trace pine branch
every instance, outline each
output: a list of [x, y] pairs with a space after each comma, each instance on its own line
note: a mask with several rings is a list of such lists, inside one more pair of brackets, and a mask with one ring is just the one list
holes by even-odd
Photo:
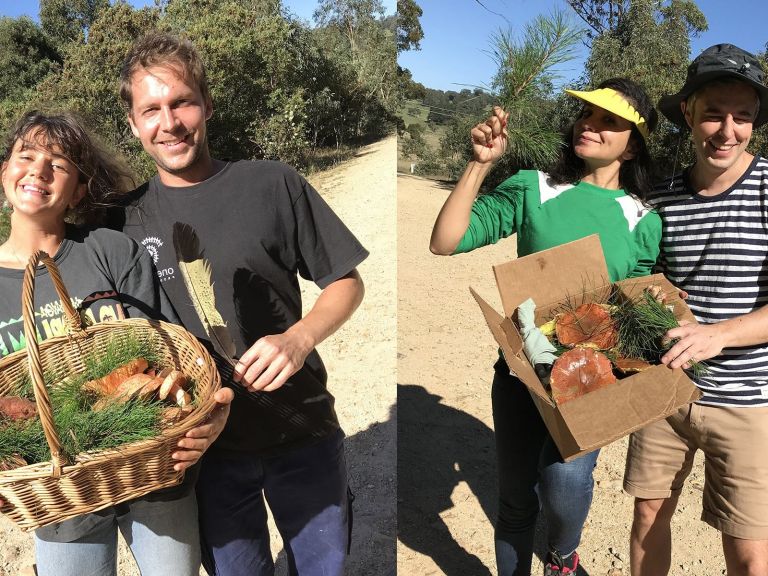
[[491, 54], [499, 68], [493, 83], [499, 90], [508, 107], [518, 100], [535, 94], [556, 77], [551, 68], [574, 58], [573, 49], [577, 43], [580, 31], [572, 28], [562, 12], [555, 12], [551, 17], [539, 16], [525, 28], [524, 39], [520, 42], [516, 40], [511, 30], [496, 32], [492, 38], [493, 48]]
[[559, 154], [561, 142], [561, 136], [553, 131], [535, 126], [514, 126], [510, 124], [507, 153], [523, 165], [535, 167], [543, 169], [554, 162]]
[[[674, 345], [675, 341], [670, 341], [664, 337], [668, 331], [679, 326], [678, 322], [673, 312], [647, 291], [643, 291], [640, 295], [619, 303], [612, 314], [619, 329], [619, 341], [618, 350], [623, 356], [631, 358], [638, 358], [651, 362], [658, 362], [662, 355]], [[697, 378], [707, 372], [705, 363], [693, 360], [690, 369]]]

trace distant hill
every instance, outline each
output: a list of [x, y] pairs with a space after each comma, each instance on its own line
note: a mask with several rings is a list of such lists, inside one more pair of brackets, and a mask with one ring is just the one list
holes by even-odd
[[473, 90], [463, 89], [459, 92], [453, 91], [445, 91], [427, 88], [425, 97], [421, 103], [429, 107], [428, 122], [436, 124], [448, 124], [453, 116], [480, 116], [489, 113], [495, 101], [495, 97], [478, 88]]
[[398, 171], [409, 172], [413, 170], [419, 174], [442, 178], [451, 178], [456, 160], [451, 152], [446, 153], [441, 145], [441, 139], [452, 139], [451, 132], [455, 133], [458, 127], [462, 134], [465, 127], [489, 115], [496, 98], [480, 89], [471, 90], [447, 91], [432, 89], [420, 86], [421, 98], [406, 99], [402, 103], [398, 114], [402, 120], [402, 133], [398, 143]]

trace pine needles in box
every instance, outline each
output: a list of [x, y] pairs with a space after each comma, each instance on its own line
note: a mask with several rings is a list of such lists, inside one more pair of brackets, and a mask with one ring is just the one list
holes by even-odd
[[[672, 310], [656, 298], [654, 290], [644, 289], [635, 295], [616, 290], [605, 291], [597, 296], [594, 292], [584, 292], [579, 302], [570, 297], [554, 310], [553, 318], [538, 328], [551, 340], [556, 357], [548, 377], [542, 367], [533, 365], [544, 383], [550, 386], [553, 398], [560, 404], [578, 397], [590, 391], [612, 384], [620, 377], [641, 371], [659, 363], [662, 356], [675, 343], [666, 338], [667, 331], [680, 325]], [[698, 376], [707, 371], [702, 362], [695, 362], [690, 366], [694, 375]]]
[[[644, 290], [638, 295], [620, 302], [613, 308], [612, 315], [618, 330], [618, 343], [616, 349], [622, 357], [641, 359], [654, 364], [659, 363], [662, 356], [673, 346], [675, 342], [666, 338], [666, 334], [669, 330], [680, 326], [672, 310], [659, 300], [648, 290]], [[704, 363], [693, 361], [690, 368], [694, 376], [699, 376], [707, 372]]]

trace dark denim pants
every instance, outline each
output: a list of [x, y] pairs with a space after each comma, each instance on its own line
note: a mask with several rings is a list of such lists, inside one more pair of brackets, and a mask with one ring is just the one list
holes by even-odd
[[497, 450], [499, 489], [499, 512], [495, 530], [495, 549], [499, 576], [529, 576], [531, 568], [536, 521], [540, 508], [545, 512], [547, 525], [547, 545], [565, 556], [577, 548], [592, 499], [593, 473], [599, 451], [595, 451], [567, 463], [563, 461], [542, 420], [525, 386], [516, 378], [510, 375], [505, 363], [501, 361], [497, 363], [492, 392], [493, 415]]
[[212, 576], [273, 576], [275, 570], [270, 549], [265, 498], [283, 540], [290, 576], [343, 576], [351, 531], [351, 494], [349, 490], [343, 444], [343, 432], [338, 432], [314, 444], [275, 457], [261, 458], [246, 454], [219, 454], [211, 451], [204, 456], [197, 488], [204, 568]]

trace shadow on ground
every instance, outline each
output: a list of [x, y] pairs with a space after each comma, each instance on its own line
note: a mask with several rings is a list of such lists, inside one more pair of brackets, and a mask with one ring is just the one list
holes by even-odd
[[458, 482], [465, 481], [479, 502], [490, 523], [496, 517], [496, 470], [493, 431], [478, 419], [460, 410], [441, 403], [441, 397], [430, 393], [422, 386], [402, 384], [398, 386], [398, 537], [408, 547], [432, 558], [446, 576], [478, 576], [492, 574], [477, 556], [457, 543], [439, 514], [453, 507], [451, 495]]
[[[493, 574], [489, 568], [474, 554], [457, 543], [440, 514], [454, 507], [450, 496], [460, 481], [466, 482], [491, 525], [495, 523], [497, 511], [497, 473], [493, 430], [478, 419], [460, 410], [441, 403], [442, 397], [431, 393], [420, 385], [402, 384], [398, 386], [398, 457], [397, 525], [398, 537], [409, 548], [432, 558], [446, 576], [484, 576]], [[534, 552], [541, 560], [546, 552], [546, 521], [541, 513], [537, 522]]]

